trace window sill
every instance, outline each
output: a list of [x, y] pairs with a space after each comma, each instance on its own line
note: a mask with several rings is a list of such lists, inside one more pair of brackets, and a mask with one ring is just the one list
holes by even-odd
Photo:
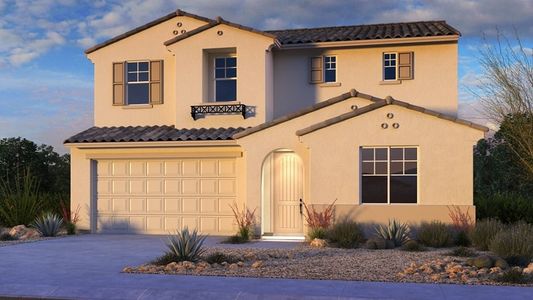
[[337, 87], [341, 86], [341, 83], [339, 82], [330, 82], [326, 83], [322, 83], [318, 85], [321, 87]]
[[151, 104], [133, 104], [131, 105], [127, 105], [121, 107], [124, 109], [148, 109], [153, 108], [153, 105]]
[[382, 85], [397, 85], [402, 83], [402, 81], [400, 80], [383, 80], [385, 81], [380, 81], [379, 84]]

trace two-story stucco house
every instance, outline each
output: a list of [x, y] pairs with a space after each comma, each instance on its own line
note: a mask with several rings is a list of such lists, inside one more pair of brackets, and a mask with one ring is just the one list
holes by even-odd
[[306, 229], [302, 215], [302, 201], [310, 205], [326, 205], [336, 200], [335, 217], [349, 217], [361, 222], [386, 222], [391, 218], [413, 223], [435, 219], [449, 222], [448, 206], [454, 205], [473, 213], [473, 146], [488, 128], [457, 118], [457, 76], [459, 32], [444, 21], [434, 21], [263, 31], [232, 23], [220, 18], [213, 20], [179, 10], [86, 50], [87, 57], [94, 63], [94, 126], [66, 140], [72, 156], [72, 207], [81, 206], [82, 220], [80, 227], [95, 232], [132, 232], [162, 234], [186, 226], [211, 234], [227, 235], [235, 232], [234, 219], [229, 204], [236, 203], [258, 211], [258, 228], [263, 236], [303, 236]]

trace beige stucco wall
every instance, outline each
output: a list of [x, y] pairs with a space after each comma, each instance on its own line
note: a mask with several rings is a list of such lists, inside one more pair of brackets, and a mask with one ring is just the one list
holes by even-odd
[[[221, 143], [214, 142], [209, 146], [176, 146], [170, 147], [164, 143], [157, 143], [158, 146], [135, 145], [135, 143], [127, 143], [120, 146], [95, 148], [78, 148], [74, 146], [70, 147], [71, 159], [71, 209], [75, 210], [79, 205], [81, 218], [78, 224], [78, 228], [82, 230], [94, 230], [96, 222], [96, 214], [90, 214], [96, 202], [97, 181], [96, 178], [96, 164], [99, 159], [155, 159], [159, 160], [181, 158], [200, 158], [235, 157], [236, 161], [236, 177], [237, 181], [236, 192], [237, 206], [242, 207], [245, 203], [245, 164], [241, 147], [235, 144]], [[234, 230], [230, 229], [226, 232], [231, 232]]]
[[[309, 146], [310, 202], [318, 204], [328, 204], [337, 198], [337, 204], [345, 207], [342, 211], [347, 212], [350, 206], [356, 210], [357, 217], [366, 221], [387, 219], [394, 215], [410, 221], [443, 217], [448, 221], [446, 205], [473, 206], [473, 146], [483, 136], [483, 132], [469, 127], [394, 105], [390, 105], [308, 134], [301, 137], [302, 143]], [[393, 205], [365, 204], [360, 206], [360, 189], [359, 150], [361, 146], [417, 146], [419, 167], [418, 176], [419, 191], [418, 204], [397, 204]], [[386, 113], [394, 113], [394, 119], [387, 119]], [[431, 212], [439, 210], [435, 206], [441, 207], [444, 211], [437, 214]], [[388, 123], [388, 129], [381, 129], [381, 123]], [[392, 128], [392, 123], [397, 123], [401, 126], [397, 129]], [[421, 208], [424, 206], [433, 206], [430, 208]]]
[[[176, 126], [185, 128], [200, 127], [244, 127], [257, 125], [267, 121], [270, 114], [267, 110], [267, 103], [272, 102], [272, 90], [266, 87], [272, 86], [272, 54], [269, 50], [274, 40], [268, 37], [222, 24], [168, 46], [169, 51], [176, 54], [175, 80], [167, 83], [176, 86], [176, 97], [178, 104], [175, 111]], [[229, 53], [234, 53], [237, 57], [237, 101], [255, 109], [255, 116], [250, 116], [245, 119], [240, 115], [208, 115], [195, 121], [191, 117], [191, 106], [211, 102], [213, 84], [208, 83], [214, 79], [209, 65], [213, 64], [213, 53], [227, 48]], [[217, 34], [222, 31], [222, 35]]]
[[[457, 43], [436, 44], [397, 46], [382, 46], [353, 48], [292, 50], [276, 50], [274, 54], [274, 116], [277, 117], [298, 109], [335, 96], [350, 88], [354, 88], [374, 96], [383, 98], [389, 95], [410, 103], [451, 115], [457, 115], [457, 75], [458, 53]], [[383, 52], [401, 52], [404, 51], [414, 51], [414, 80], [402, 80], [400, 84], [382, 84], [382, 78], [383, 67], [382, 58]], [[315, 84], [309, 84], [309, 58], [318, 55], [337, 55], [337, 80], [341, 85]]]
[[[193, 18], [182, 16], [178, 16], [174, 18], [140, 32], [118, 42], [111, 44], [87, 55], [94, 65], [94, 122], [96, 126], [158, 125], [175, 125], [176, 97], [175, 74], [176, 70], [174, 53], [169, 52], [163, 42], [174, 37], [173, 31], [191, 30], [205, 24], [205, 22]], [[154, 106], [150, 108], [133, 108], [125, 106], [112, 106], [112, 63], [129, 60], [164, 60], [164, 104]], [[177, 27], [178, 22], [182, 22], [182, 27]], [[183, 55], [181, 52], [176, 55]]]

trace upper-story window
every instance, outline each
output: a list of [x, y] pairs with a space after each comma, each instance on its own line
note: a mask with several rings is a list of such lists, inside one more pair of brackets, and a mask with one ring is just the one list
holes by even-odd
[[150, 104], [150, 70], [149, 65], [151, 64], [147, 61], [139, 61], [137, 62], [127, 62], [127, 74], [126, 103], [130, 105], [135, 104]]
[[215, 93], [215, 101], [237, 101], [237, 58], [228, 56], [229, 57], [219, 57], [215, 58], [215, 72], [214, 77], [215, 85], [214, 83]]
[[409, 80], [414, 78], [413, 70], [414, 64], [413, 60], [414, 56], [414, 52], [384, 52], [383, 55], [383, 81]]
[[324, 82], [336, 82], [336, 56], [325, 56], [324, 59]]
[[112, 102], [114, 106], [126, 106], [131, 105], [139, 107], [151, 107], [151, 105], [156, 105], [163, 104], [163, 60], [141, 60], [137, 61], [130, 61], [114, 62], [112, 65]]
[[361, 150], [361, 203], [368, 203], [395, 204], [400, 203], [417, 203], [418, 185], [418, 152], [416, 147], [363, 147]]
[[321, 56], [311, 57], [310, 64], [310, 83], [333, 83], [337, 82], [337, 56]]

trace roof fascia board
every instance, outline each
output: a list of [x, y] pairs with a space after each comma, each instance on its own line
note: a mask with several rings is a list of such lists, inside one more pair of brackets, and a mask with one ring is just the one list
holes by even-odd
[[380, 46], [391, 45], [414, 44], [443, 43], [451, 43], [459, 41], [459, 35], [452, 35], [450, 36], [420, 37], [406, 38], [382, 39], [363, 40], [347, 41], [325, 42], [294, 44], [282, 44], [279, 48], [282, 50], [300, 49], [317, 48], [327, 48], [336, 47], [340, 48], [345, 47], [357, 47]]
[[235, 140], [214, 140], [210, 141], [165, 141], [143, 142], [109, 142], [65, 143], [64, 146], [70, 148], [89, 149], [114, 148], [154, 148], [177, 147], [197, 147], [228, 146], [236, 146], [237, 144]]

